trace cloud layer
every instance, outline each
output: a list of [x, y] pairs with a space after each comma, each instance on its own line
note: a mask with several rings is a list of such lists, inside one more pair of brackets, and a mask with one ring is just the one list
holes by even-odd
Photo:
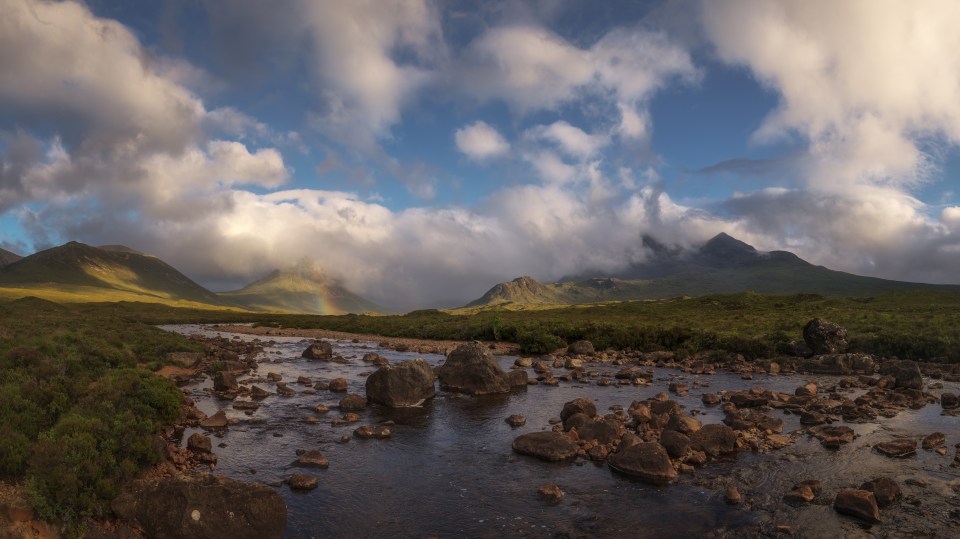
[[[215, 78], [199, 67], [148, 48], [123, 24], [98, 17], [82, 4], [0, 0], [0, 213], [15, 216], [39, 248], [63, 239], [126, 244], [158, 255], [208, 286], [234, 287], [307, 255], [354, 289], [383, 304], [403, 308], [464, 303], [498, 281], [527, 273], [547, 280], [592, 269], [613, 270], [644, 258], [640, 237], [649, 233], [668, 243], [689, 247], [723, 230], [765, 249], [790, 249], [818, 264], [892, 278], [952, 282], [960, 259], [960, 208], [921, 201], [916, 190], [937, 181], [941, 152], [960, 145], [960, 42], [950, 23], [959, 10], [952, 2], [897, 3], [878, 10], [873, 2], [703, 2], [699, 20], [710, 49], [686, 49], [665, 30], [622, 24], [581, 42], [571, 41], [534, 16], [508, 24], [491, 17], [461, 43], [448, 34], [451, 14], [427, 1], [355, 2], [291, 0], [283, 11], [257, 1], [207, 2], [214, 40], [238, 67], [283, 63], [286, 70], [305, 69], [301, 88], [312, 97], [303, 124], [309, 138], [323, 141], [325, 157], [318, 173], [348, 168], [365, 182], [370, 169], [383, 171], [425, 200], [435, 196], [439, 181], [426, 163], [400, 161], [387, 150], [406, 114], [438, 96], [465, 117], [443, 137], [468, 166], [510, 176], [478, 200], [458, 205], [393, 207], [355, 193], [302, 188], [282, 149], [304, 145], [300, 132], [277, 133], [267, 122], [231, 106], [208, 106], [203, 82]], [[796, 150], [787, 162], [800, 181], [789, 188], [769, 186], [696, 205], [676, 202], [649, 149], [656, 132], [651, 113], [652, 100], [673, 88], [694, 88], [715, 61], [747, 69], [781, 99], [752, 136], [753, 145], [788, 144]], [[255, 36], [262, 49], [244, 50], [236, 36]], [[504, 110], [501, 121], [479, 119], [487, 109]]]

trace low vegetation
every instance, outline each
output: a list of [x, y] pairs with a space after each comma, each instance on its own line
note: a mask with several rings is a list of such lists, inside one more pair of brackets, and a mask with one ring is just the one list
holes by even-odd
[[63, 523], [75, 531], [85, 518], [104, 514], [122, 483], [159, 459], [152, 440], [162, 425], [173, 423], [179, 413], [180, 395], [177, 388], [164, 379], [151, 374], [143, 365], [159, 366], [168, 351], [195, 350], [196, 345], [179, 336], [137, 322], [109, 315], [109, 310], [100, 308], [98, 315], [33, 298], [0, 305], [0, 417], [0, 476], [9, 480], [24, 481], [37, 512], [44, 519]]
[[367, 316], [349, 315], [329, 317], [261, 316], [260, 323], [305, 328], [315, 328], [403, 337], [463, 340], [476, 339], [518, 342], [525, 353], [545, 353], [574, 340], [587, 339], [602, 348], [696, 352], [716, 350], [742, 354], [748, 357], [770, 357], [786, 352], [792, 341], [800, 340], [803, 325], [813, 317], [823, 317], [846, 327], [849, 331], [852, 351], [921, 360], [960, 361], [960, 293], [919, 291], [915, 292], [892, 292], [866, 298], [834, 297], [806, 294], [767, 296], [751, 293], [615, 303], [590, 306], [564, 306], [548, 309], [520, 310], [498, 307], [483, 310], [451, 311], [424, 310], [398, 316]]

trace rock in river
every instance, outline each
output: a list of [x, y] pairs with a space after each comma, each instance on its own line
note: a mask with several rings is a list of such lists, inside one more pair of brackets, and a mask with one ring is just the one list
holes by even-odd
[[902, 492], [898, 484], [892, 479], [886, 477], [882, 477], [864, 483], [859, 489], [874, 493], [877, 505], [881, 508], [889, 506], [902, 497]]
[[434, 397], [435, 393], [434, 372], [430, 366], [424, 359], [417, 359], [404, 361], [397, 364], [381, 367], [367, 378], [365, 386], [368, 400], [390, 407], [408, 407], [421, 405], [426, 399]]
[[194, 433], [188, 438], [187, 447], [189, 450], [197, 452], [208, 453], [212, 451], [212, 443], [210, 437], [198, 433]]
[[596, 407], [592, 399], [581, 397], [565, 403], [560, 415], [561, 420], [565, 421], [570, 417], [578, 413], [582, 413], [590, 417], [594, 417], [597, 413]]
[[561, 461], [574, 458], [579, 447], [565, 435], [556, 432], [548, 431], [530, 433], [519, 436], [512, 442], [512, 449], [518, 453], [533, 456], [546, 461]]
[[627, 448], [611, 455], [607, 459], [608, 466], [616, 471], [652, 484], [662, 485], [670, 482], [676, 478], [677, 474], [664, 447], [657, 443], [651, 442], [643, 442]]
[[316, 467], [325, 469], [329, 467], [329, 460], [318, 450], [309, 450], [304, 453], [294, 462], [294, 466], [303, 467]]
[[923, 389], [923, 379], [918, 365], [916, 361], [903, 360], [901, 361], [891, 360], [883, 363], [880, 370], [881, 374], [893, 376], [895, 380], [895, 387], [903, 389]]
[[483, 395], [510, 392], [511, 386], [503, 371], [487, 347], [478, 341], [461, 344], [447, 356], [445, 363], [436, 369], [440, 382], [440, 387], [444, 390], [465, 393], [473, 395]]
[[596, 352], [594, 346], [591, 341], [584, 340], [580, 340], [572, 343], [568, 346], [567, 351], [568, 354], [579, 355], [592, 355]]
[[714, 458], [735, 453], [736, 449], [737, 436], [733, 429], [725, 425], [717, 424], [709, 424], [704, 426], [699, 430], [690, 435], [691, 444], [694, 449], [701, 451]]
[[121, 520], [142, 529], [148, 537], [163, 538], [176, 538], [180, 537], [245, 539], [280, 538], [284, 533], [287, 509], [283, 500], [275, 490], [263, 485], [241, 482], [221, 476], [204, 475], [197, 477], [182, 477], [138, 480], [131, 482], [111, 504], [113, 511]]
[[333, 357], [333, 352], [332, 345], [326, 341], [318, 341], [311, 344], [302, 354], [303, 358], [315, 360], [331, 360]]
[[834, 509], [839, 513], [849, 515], [860, 519], [870, 523], [881, 523], [879, 510], [874, 493], [864, 490], [849, 489], [840, 491], [837, 495], [834, 502]]
[[879, 453], [885, 456], [893, 458], [905, 458], [916, 454], [917, 443], [915, 440], [907, 439], [895, 439], [885, 442], [881, 442], [874, 445], [874, 449]]
[[347, 394], [338, 402], [339, 409], [344, 412], [352, 412], [361, 411], [367, 406], [367, 399], [360, 395], [354, 394]]
[[303, 491], [316, 489], [318, 485], [318, 479], [312, 475], [301, 473], [296, 473], [287, 480], [289, 487], [294, 490], [299, 490]]
[[810, 432], [814, 437], [818, 438], [824, 447], [832, 449], [837, 449], [842, 445], [852, 442], [855, 437], [855, 432], [850, 427], [844, 426], [834, 426], [819, 426], [811, 428]]

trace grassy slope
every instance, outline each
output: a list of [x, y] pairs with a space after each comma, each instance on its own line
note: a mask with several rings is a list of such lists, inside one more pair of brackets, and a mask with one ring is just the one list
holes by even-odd
[[65, 245], [37, 253], [0, 269], [0, 299], [34, 296], [57, 302], [138, 301], [145, 301], [185, 307], [239, 308], [194, 282], [160, 259], [128, 250], [112, 248], [107, 250], [72, 242]]
[[371, 312], [383, 312], [381, 307], [347, 290], [323, 276], [295, 271], [277, 272], [238, 291], [219, 294], [231, 302], [253, 310], [272, 312], [289, 312], [315, 314], [337, 314]]

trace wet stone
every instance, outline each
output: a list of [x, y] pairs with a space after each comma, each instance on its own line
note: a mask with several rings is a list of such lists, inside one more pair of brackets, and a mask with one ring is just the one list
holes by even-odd
[[874, 493], [865, 490], [855, 489], [841, 490], [837, 495], [834, 502], [834, 509], [839, 513], [851, 516], [869, 523], [881, 523], [881, 517]]
[[524, 416], [517, 414], [513, 414], [506, 418], [506, 422], [513, 427], [518, 427], [522, 426], [526, 423], [526, 419]]
[[892, 458], [905, 458], [916, 454], [917, 444], [915, 440], [905, 439], [896, 439], [890, 441], [878, 443], [874, 445], [874, 450], [883, 455]]
[[874, 494], [878, 507], [883, 508], [891, 505], [902, 497], [902, 491], [898, 484], [893, 480], [887, 477], [881, 477], [864, 483], [860, 487], [861, 490], [872, 492]]
[[300, 473], [296, 473], [290, 477], [287, 482], [291, 489], [305, 491], [316, 489], [318, 485], [318, 479], [312, 475]]
[[535, 432], [519, 436], [512, 442], [512, 450], [518, 453], [531, 456], [547, 461], [561, 461], [574, 458], [577, 453], [577, 445], [566, 436], [555, 432]]
[[545, 485], [541, 485], [537, 490], [538, 497], [548, 503], [553, 504], [559, 503], [564, 498], [564, 493], [560, 488], [560, 487], [554, 484], [549, 484]]
[[934, 432], [922, 439], [921, 445], [924, 449], [928, 451], [932, 451], [945, 444], [945, 434], [938, 432]]

